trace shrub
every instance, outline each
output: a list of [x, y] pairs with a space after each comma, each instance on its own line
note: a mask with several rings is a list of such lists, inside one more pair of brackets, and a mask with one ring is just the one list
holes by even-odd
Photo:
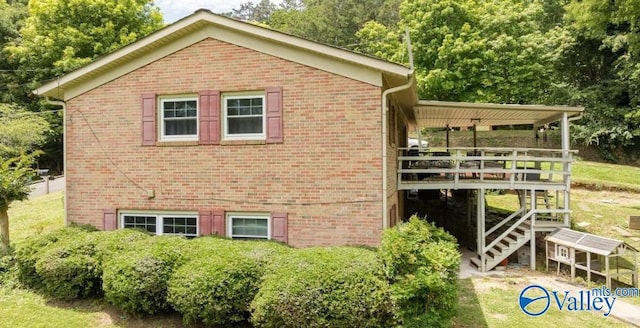
[[89, 231], [95, 230], [95, 228], [84, 226], [68, 226], [45, 234], [33, 236], [18, 244], [16, 248], [16, 263], [18, 271], [18, 277], [21, 283], [33, 288], [38, 288], [42, 287], [42, 280], [36, 270], [36, 263], [40, 256], [48, 247], [48, 246], [69, 238], [76, 238], [80, 234], [84, 235]]
[[454, 315], [457, 302], [458, 274], [460, 257], [455, 238], [444, 231], [415, 216], [408, 221], [393, 228], [385, 230], [378, 253], [383, 262], [386, 275], [391, 285], [391, 291], [401, 310], [407, 326], [421, 327], [425, 326], [436, 327], [448, 326], [450, 318]]
[[118, 229], [113, 231], [99, 231], [90, 235], [95, 239], [95, 244], [96, 252], [95, 257], [101, 264], [115, 254], [135, 250], [140, 250], [136, 248], [137, 243], [142, 242], [147, 239], [152, 237], [151, 233], [137, 229]]
[[0, 256], [0, 286], [16, 287], [18, 281], [17, 276], [17, 270], [14, 252], [10, 247], [8, 254]]
[[247, 319], [249, 315], [249, 306], [258, 290], [259, 284], [266, 267], [281, 255], [287, 252], [289, 248], [277, 243], [265, 241], [235, 241], [212, 237], [203, 237], [189, 241], [189, 249], [193, 255], [193, 259], [176, 270], [169, 281], [169, 289], [168, 300], [175, 309], [182, 314], [185, 323], [193, 323], [197, 321], [201, 321], [208, 325], [231, 326]]
[[102, 268], [100, 264], [95, 258], [95, 241], [85, 233], [67, 237], [49, 246], [40, 253], [35, 265], [36, 271], [41, 280], [41, 288], [44, 293], [53, 298], [66, 300], [97, 295], [100, 293]]
[[155, 314], [169, 310], [170, 306], [167, 302], [167, 283], [174, 268], [184, 262], [182, 254], [185, 248], [185, 239], [181, 237], [156, 236], [152, 238], [143, 239], [133, 243], [131, 251], [115, 254], [105, 261], [103, 275], [103, 292], [107, 301], [127, 313], [136, 315], [143, 314]]
[[362, 249], [346, 247], [310, 248], [291, 252], [276, 262], [265, 276], [258, 293], [251, 304], [252, 316], [250, 320], [257, 327], [392, 327], [398, 324], [395, 304], [392, 299], [388, 285], [384, 278], [380, 263], [374, 252]]

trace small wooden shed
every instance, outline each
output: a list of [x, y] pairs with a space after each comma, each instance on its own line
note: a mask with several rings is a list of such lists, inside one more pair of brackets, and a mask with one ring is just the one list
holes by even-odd
[[591, 281], [592, 274], [604, 277], [608, 288], [612, 288], [611, 283], [612, 278], [618, 281], [626, 275], [631, 278], [626, 282], [638, 288], [638, 269], [637, 262], [638, 250], [622, 241], [564, 228], [560, 228], [555, 230], [545, 238], [546, 242], [546, 265], [548, 269], [550, 261], [557, 263], [557, 274], [559, 274], [561, 264], [569, 265], [571, 269], [571, 277], [575, 280], [576, 269], [584, 270], [587, 274], [587, 280]]

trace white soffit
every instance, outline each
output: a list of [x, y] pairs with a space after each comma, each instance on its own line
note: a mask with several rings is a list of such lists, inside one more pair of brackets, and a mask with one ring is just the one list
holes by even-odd
[[476, 124], [480, 126], [493, 126], [510, 125], [531, 124], [539, 126], [560, 120], [565, 112], [571, 117], [580, 116], [584, 108], [580, 107], [558, 106], [528, 105], [454, 102], [432, 101], [421, 100], [414, 108], [414, 113], [417, 125], [422, 128], [429, 127], [434, 128], [447, 127], [467, 127]]

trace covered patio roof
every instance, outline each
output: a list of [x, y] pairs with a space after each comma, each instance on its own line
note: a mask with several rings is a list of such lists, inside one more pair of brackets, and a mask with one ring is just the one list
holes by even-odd
[[539, 126], [560, 120], [565, 112], [571, 117], [580, 117], [585, 107], [529, 105], [480, 103], [450, 102], [420, 100], [413, 108], [413, 117], [407, 117], [420, 128], [459, 127], [467, 127], [475, 124], [483, 126], [517, 125], [524, 124], [531, 124]]

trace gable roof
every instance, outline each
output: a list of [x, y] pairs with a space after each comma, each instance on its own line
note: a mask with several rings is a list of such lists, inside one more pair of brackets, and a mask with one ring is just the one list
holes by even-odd
[[35, 94], [58, 99], [70, 99], [152, 62], [207, 38], [213, 38], [336, 74], [381, 87], [385, 84], [390, 87], [407, 83], [412, 71], [405, 66], [335, 47], [311, 41], [252, 24], [226, 17], [202, 9], [152, 34], [102, 57], [89, 64], [49, 82], [35, 90]]
[[573, 230], [566, 228], [558, 228], [545, 238], [545, 240], [561, 245], [605, 256], [611, 255], [618, 247], [622, 246], [635, 252], [639, 251], [622, 241]]

